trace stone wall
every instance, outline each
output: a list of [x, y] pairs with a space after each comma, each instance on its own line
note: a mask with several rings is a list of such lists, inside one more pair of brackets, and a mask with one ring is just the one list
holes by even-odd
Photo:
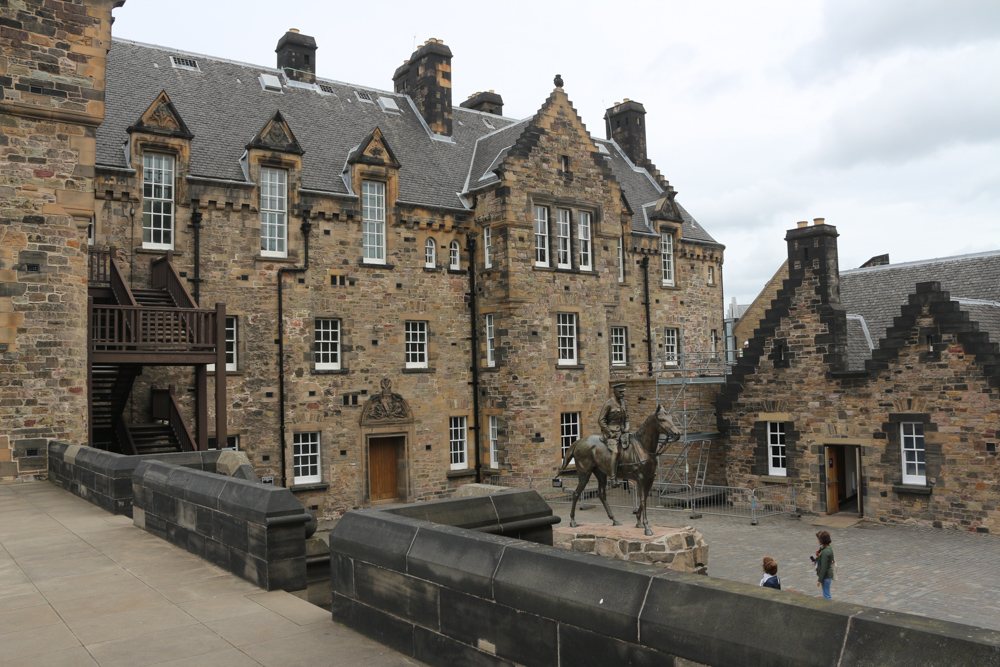
[[[827, 447], [840, 445], [861, 451], [860, 497], [865, 518], [888, 523], [913, 523], [986, 532], [1000, 530], [1000, 495], [992, 482], [1000, 472], [996, 444], [1000, 427], [1000, 380], [996, 365], [998, 349], [936, 283], [918, 284], [864, 371], [846, 372], [841, 353], [843, 335], [837, 316], [839, 300], [834, 244], [832, 268], [821, 256], [792, 270], [718, 400], [720, 423], [729, 432], [728, 465], [729, 485], [784, 482], [795, 484], [800, 511], [827, 513]], [[927, 483], [920, 486], [902, 483], [900, 422], [919, 422], [924, 425]], [[788, 464], [788, 477], [768, 477], [766, 448], [767, 421], [786, 423]], [[811, 237], [799, 239], [814, 250]]]
[[[375, 511], [347, 513], [330, 534], [332, 619], [428, 664], [521, 665], [540, 666], [606, 664], [673, 665], [683, 660], [705, 665], [911, 665], [917, 655], [927, 664], [996, 664], [1000, 642], [995, 632], [932, 619], [896, 613], [605, 558]], [[765, 619], [758, 622], [735, 622], [731, 619]]]
[[133, 515], [133, 497], [132, 474], [143, 460], [154, 460], [222, 475], [230, 476], [254, 482], [258, 481], [246, 457], [239, 452], [225, 451], [184, 452], [168, 454], [153, 454], [137, 456], [127, 456], [84, 446], [52, 441], [48, 446], [48, 478], [51, 482], [113, 514]]
[[553, 531], [553, 545], [576, 551], [629, 562], [650, 564], [676, 571], [703, 574], [707, 574], [708, 546], [700, 533], [690, 526], [679, 528], [656, 527], [653, 537], [635, 536], [636, 529], [595, 524], [585, 525], [575, 528], [558, 528]]
[[123, 0], [53, 0], [45, 2], [5, 3], [0, 7], [0, 126], [0, 395], [0, 480], [45, 473], [45, 449], [50, 439], [86, 442], [87, 432], [86, 322], [87, 228], [94, 211], [93, 184], [96, 128], [104, 117], [105, 56], [110, 43], [111, 9]]
[[215, 564], [267, 590], [299, 591], [306, 588], [306, 525], [311, 518], [288, 489], [223, 476], [159, 461], [146, 460], [139, 463], [132, 475], [134, 499], [133, 516], [135, 525]]

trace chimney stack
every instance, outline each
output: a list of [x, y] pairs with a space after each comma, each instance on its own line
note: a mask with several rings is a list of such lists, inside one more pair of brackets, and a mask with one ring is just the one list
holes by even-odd
[[607, 110], [605, 117], [606, 125], [606, 138], [615, 141], [636, 166], [645, 166], [647, 159], [645, 126], [644, 117], [646, 113], [642, 104], [626, 98], [623, 102], [617, 103]]
[[835, 226], [826, 224], [823, 218], [815, 218], [812, 227], [806, 222], [800, 222], [796, 228], [787, 231], [785, 239], [787, 243], [789, 279], [804, 284], [814, 281], [815, 294], [820, 297], [820, 302], [815, 307], [821, 321], [827, 325], [829, 334], [817, 335], [816, 340], [817, 345], [826, 345], [824, 362], [830, 365], [832, 370], [847, 370], [847, 349], [846, 312], [841, 304], [839, 286], [839, 266], [837, 242], [838, 233]]
[[393, 79], [395, 92], [409, 95], [433, 133], [445, 136], [452, 136], [452, 94], [451, 65], [452, 51], [440, 40], [432, 38], [411, 54], [409, 59], [394, 72]]
[[282, 70], [287, 78], [306, 83], [315, 83], [315, 55], [317, 47], [315, 39], [310, 36], [300, 34], [299, 30], [294, 28], [286, 32], [279, 41], [275, 50], [277, 55], [277, 67]]
[[492, 90], [486, 92], [480, 92], [470, 96], [468, 99], [460, 104], [461, 107], [496, 115], [502, 115], [503, 101], [501, 96]]

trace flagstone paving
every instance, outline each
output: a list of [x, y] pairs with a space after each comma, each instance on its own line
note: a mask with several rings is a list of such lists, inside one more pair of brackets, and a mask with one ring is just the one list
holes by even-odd
[[0, 665], [135, 667], [149, 665], [206, 666], [210, 667], [352, 665], [387, 667], [422, 664], [333, 622], [330, 613], [284, 591], [267, 592], [132, 525], [131, 518], [113, 515], [49, 483], [0, 484]]

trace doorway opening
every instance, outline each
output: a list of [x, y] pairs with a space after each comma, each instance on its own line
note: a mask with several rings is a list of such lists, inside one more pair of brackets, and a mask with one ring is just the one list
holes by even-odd
[[396, 501], [402, 497], [399, 482], [402, 477], [399, 473], [399, 469], [404, 457], [406, 445], [406, 435], [382, 437], [368, 437], [370, 498], [373, 503], [384, 501]]
[[861, 448], [856, 445], [826, 445], [824, 455], [827, 514], [851, 514], [862, 518], [864, 510], [861, 483]]

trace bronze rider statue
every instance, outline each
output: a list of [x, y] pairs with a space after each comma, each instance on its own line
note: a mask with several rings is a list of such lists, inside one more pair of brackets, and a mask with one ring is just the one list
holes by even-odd
[[630, 443], [630, 426], [628, 412], [624, 400], [626, 386], [623, 382], [613, 386], [613, 397], [607, 400], [601, 411], [598, 421], [602, 434], [610, 451], [612, 462], [610, 479], [612, 483], [616, 481], [617, 466], [621, 451], [628, 448]]

